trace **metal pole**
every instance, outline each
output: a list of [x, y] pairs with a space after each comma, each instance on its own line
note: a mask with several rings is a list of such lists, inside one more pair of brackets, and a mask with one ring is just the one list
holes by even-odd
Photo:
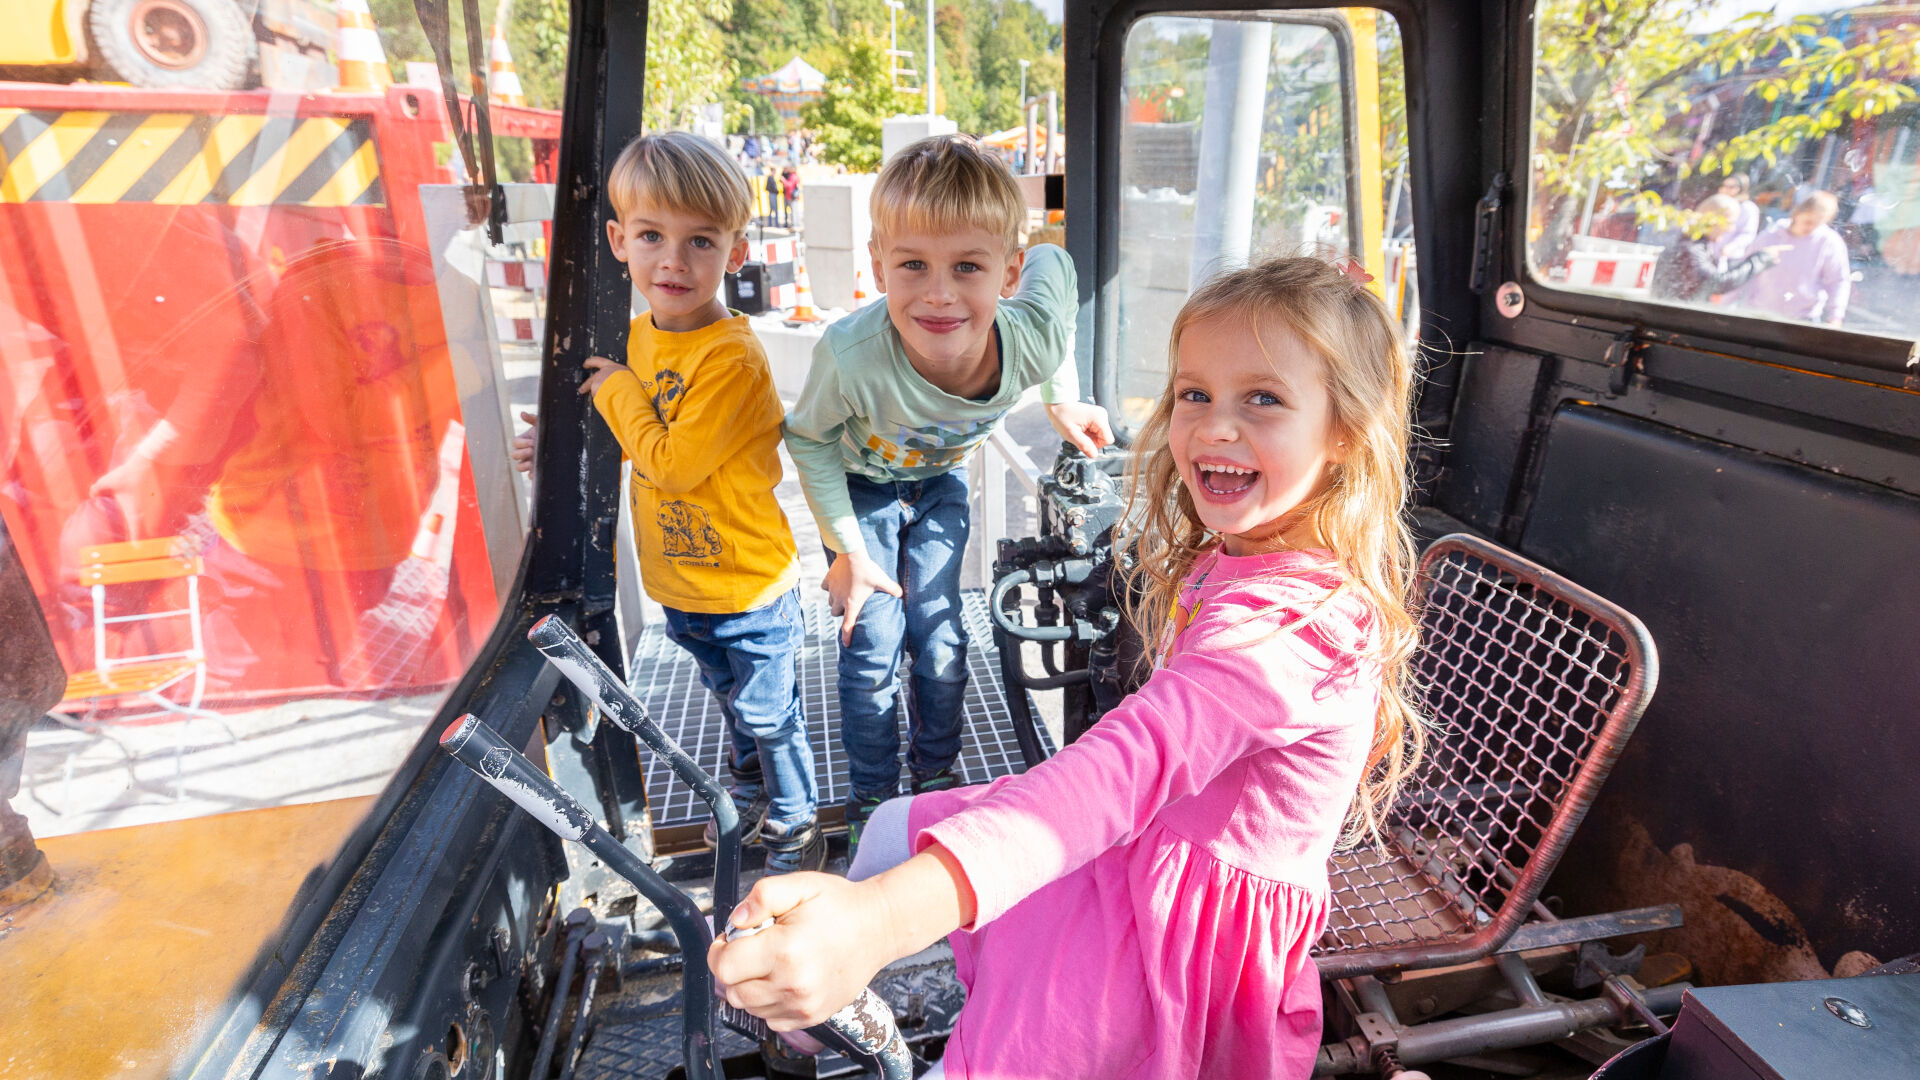
[[927, 1], [926, 29], [927, 48], [925, 77], [924, 81], [926, 116], [930, 118], [935, 116], [937, 112], [936, 106], [935, 17], [934, 0]]
[[1045, 166], [1042, 172], [1048, 174], [1057, 171], [1054, 148], [1057, 135], [1058, 115], [1058, 94], [1054, 89], [1046, 92], [1046, 140], [1043, 158]]
[[1023, 101], [1023, 113], [1025, 130], [1024, 137], [1024, 152], [1021, 171], [1024, 175], [1035, 173], [1036, 105], [1030, 101]]
[[1211, 22], [1206, 82], [1207, 108], [1202, 118], [1189, 287], [1196, 288], [1224, 266], [1242, 263], [1249, 257], [1253, 229], [1260, 134], [1265, 111], [1272, 33], [1271, 23], [1216, 20]]
[[[1018, 61], [1020, 72], [1019, 95], [1017, 100], [1021, 103], [1021, 107], [1024, 110], [1026, 100], [1027, 72], [1032, 61], [1022, 59]], [[1908, 129], [1902, 128], [1903, 132]]]

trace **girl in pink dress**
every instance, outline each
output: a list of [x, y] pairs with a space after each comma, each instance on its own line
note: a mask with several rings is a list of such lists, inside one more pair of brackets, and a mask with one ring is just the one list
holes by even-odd
[[1327, 859], [1337, 842], [1367, 842], [1422, 745], [1407, 675], [1417, 629], [1407, 607], [1415, 553], [1401, 514], [1407, 490], [1411, 358], [1397, 326], [1357, 269], [1287, 257], [1214, 278], [1191, 297], [1173, 324], [1171, 380], [1134, 442], [1129, 536], [1138, 553], [1136, 625], [1155, 628], [1152, 677], [1080, 739], [1023, 776], [886, 803], [870, 818], [849, 879], [803, 873], [763, 879], [731, 915], [735, 926], [778, 920], [766, 933], [714, 945], [708, 960], [731, 1001], [785, 1031], [815, 1023], [855, 996], [880, 968], [949, 934], [968, 999], [940, 1064], [947, 1077], [1308, 1077], [1321, 1039], [1320, 984], [1309, 951], [1327, 921]]

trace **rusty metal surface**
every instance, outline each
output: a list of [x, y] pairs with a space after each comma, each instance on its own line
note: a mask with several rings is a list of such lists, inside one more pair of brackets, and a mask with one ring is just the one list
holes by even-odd
[[1315, 954], [1323, 975], [1331, 978], [1391, 969], [1457, 963], [1493, 952], [1521, 925], [1649, 700], [1658, 674], [1652, 639], [1631, 613], [1519, 556], [1472, 537], [1457, 535], [1436, 540], [1421, 561], [1422, 648], [1415, 662], [1427, 712], [1436, 728], [1426, 763], [1390, 813], [1388, 844], [1336, 854], [1329, 866], [1332, 914]]

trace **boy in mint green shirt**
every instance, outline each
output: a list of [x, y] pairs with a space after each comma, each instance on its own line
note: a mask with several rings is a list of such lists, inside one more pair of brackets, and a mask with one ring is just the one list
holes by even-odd
[[914, 715], [909, 717], [908, 765], [915, 794], [955, 786], [969, 645], [961, 617], [959, 575], [970, 528], [964, 463], [1030, 386], [1038, 385], [1051, 421], [1062, 436], [1090, 454], [1113, 440], [1104, 408], [1079, 401], [1077, 372], [1066, 350], [1078, 302], [1074, 267], [1062, 248], [1046, 246], [1020, 251], [1025, 203], [1006, 168], [965, 135], [925, 139], [901, 151], [883, 168], [872, 197], [874, 274], [886, 300], [832, 325], [819, 343], [801, 399], [785, 421], [785, 437], [833, 564], [823, 584], [842, 623], [838, 678], [842, 742], [849, 761], [848, 827], [855, 843], [872, 808], [898, 793], [897, 674], [903, 649], [912, 653]]

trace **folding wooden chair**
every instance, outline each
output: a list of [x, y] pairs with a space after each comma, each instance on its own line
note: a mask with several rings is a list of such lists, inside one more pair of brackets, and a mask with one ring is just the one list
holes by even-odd
[[[92, 545], [80, 550], [77, 580], [91, 592], [94, 667], [70, 675], [66, 695], [53, 712], [73, 716], [83, 730], [94, 730], [93, 717], [104, 708], [151, 706], [144, 711], [116, 712], [112, 719], [121, 722], [171, 715], [182, 718], [203, 717], [220, 720], [219, 713], [200, 708], [207, 677], [198, 584], [203, 562], [182, 537], [175, 536], [128, 542]], [[163, 620], [185, 620], [188, 646], [136, 655], [110, 650], [114, 627]], [[115, 615], [109, 614], [108, 590], [132, 585], [186, 579], [186, 607]], [[182, 744], [175, 738], [176, 799], [182, 797]], [[72, 754], [66, 768], [71, 776]]]

